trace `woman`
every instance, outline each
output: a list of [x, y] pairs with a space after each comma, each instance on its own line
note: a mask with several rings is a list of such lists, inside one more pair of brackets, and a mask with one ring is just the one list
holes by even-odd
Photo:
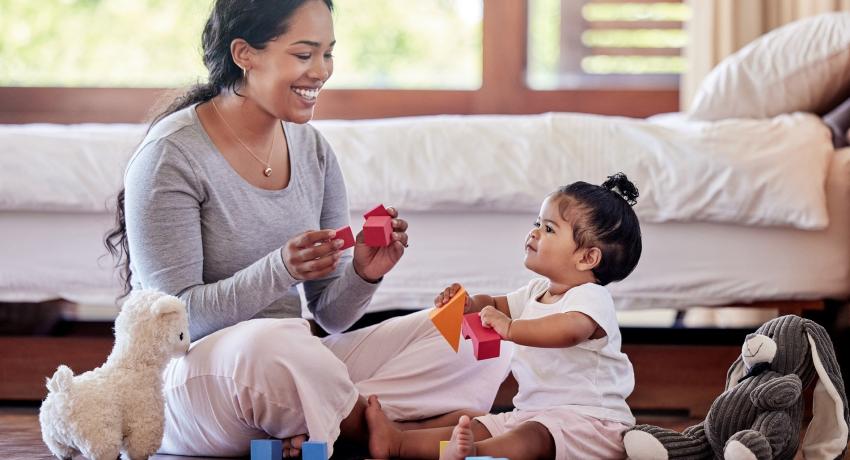
[[[269, 437], [284, 438], [288, 455], [296, 455], [306, 436], [332, 445], [339, 435], [355, 440], [366, 441], [365, 395], [378, 394], [390, 419], [398, 421], [431, 419], [416, 426], [453, 423], [465, 408], [479, 413], [488, 410], [507, 371], [507, 359], [476, 362], [470, 352], [452, 353], [422, 311], [349, 333], [341, 333], [360, 317], [383, 276], [401, 259], [407, 245], [407, 224], [392, 207], [393, 227], [392, 244], [383, 248], [367, 247], [359, 234], [352, 255], [343, 251], [333, 229], [347, 225], [349, 213], [343, 177], [331, 146], [308, 123], [321, 88], [332, 73], [334, 38], [330, 0], [217, 0], [201, 37], [210, 82], [193, 88], [155, 121], [126, 169], [125, 190], [119, 196], [118, 227], [108, 238], [112, 250], [125, 257], [127, 281], [134, 288], [155, 288], [182, 298], [189, 308], [193, 348], [186, 357], [173, 362], [165, 373], [167, 408], [162, 452], [186, 455], [245, 455], [251, 439]], [[301, 284], [315, 321], [332, 335], [319, 340], [302, 317], [297, 284]]]

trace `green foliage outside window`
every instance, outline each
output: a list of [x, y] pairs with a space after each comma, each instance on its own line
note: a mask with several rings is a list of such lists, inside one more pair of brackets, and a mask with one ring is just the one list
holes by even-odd
[[[211, 6], [210, 0], [0, 0], [0, 86], [166, 87], [184, 86], [202, 80], [206, 73], [201, 61], [200, 35]], [[335, 0], [335, 17], [337, 43], [334, 74], [328, 87], [395, 88], [477, 88], [481, 82], [481, 22], [482, 0]]]
[[170, 0], [0, 0], [0, 86], [134, 86], [153, 87], [185, 85], [197, 80], [203, 73], [200, 51], [200, 32], [208, 11], [207, 1]]
[[[0, 86], [166, 87], [184, 86], [203, 79], [206, 73], [201, 62], [200, 33], [211, 6], [211, 0], [0, 0]], [[483, 0], [335, 0], [335, 25], [338, 44], [335, 50], [335, 74], [327, 86], [331, 88], [402, 88], [475, 89], [481, 85]], [[682, 29], [588, 30], [581, 35], [581, 43], [560, 44], [560, 10], [562, 2], [584, 0], [529, 0], [529, 84], [537, 88], [558, 88], [564, 70], [559, 61], [560, 46], [582, 46], [588, 48], [679, 48], [687, 43]], [[687, 21], [690, 11], [685, 3], [587, 3], [580, 12], [584, 21]], [[578, 72], [587, 75], [632, 74], [680, 74], [685, 66], [680, 56], [621, 56], [589, 55], [582, 59]]]
[[388, 88], [477, 89], [481, 84], [482, 60], [482, 0], [336, 0], [335, 24], [338, 43], [335, 52], [335, 76], [330, 80], [328, 88], [355, 88], [359, 87]]

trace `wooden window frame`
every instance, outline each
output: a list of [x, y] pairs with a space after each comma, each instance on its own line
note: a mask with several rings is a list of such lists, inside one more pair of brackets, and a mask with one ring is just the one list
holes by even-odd
[[584, 6], [611, 3], [655, 3], [661, 1], [668, 3], [681, 3], [685, 0], [560, 0], [560, 43], [569, 43], [573, 46], [561, 46], [559, 52], [558, 73], [569, 74], [569, 81], [580, 86], [603, 85], [621, 87], [648, 88], [652, 87], [665, 89], [678, 88], [680, 75], [659, 73], [635, 75], [611, 74], [584, 74], [582, 68], [582, 62], [584, 58], [602, 55], [609, 56], [639, 56], [643, 57], [658, 56], [681, 56], [683, 51], [681, 47], [654, 48], [648, 47], [604, 47], [592, 46], [582, 43], [582, 35], [587, 31], [656, 29], [673, 30], [682, 30], [686, 24], [682, 21], [634, 20], [609, 20], [605, 21], [587, 20], [583, 15]]
[[[527, 0], [483, 0], [483, 68], [481, 89], [467, 91], [449, 90], [405, 90], [341, 89], [324, 91], [315, 113], [316, 119], [357, 119], [442, 114], [530, 114], [554, 111], [642, 117], [660, 113], [678, 111], [679, 88], [578, 89], [570, 90], [530, 90], [526, 82], [528, 8]], [[174, 93], [174, 89], [128, 88], [0, 87], [0, 123], [25, 123], [40, 122], [63, 123], [98, 122], [107, 123], [136, 123], [148, 120], [155, 102]]]

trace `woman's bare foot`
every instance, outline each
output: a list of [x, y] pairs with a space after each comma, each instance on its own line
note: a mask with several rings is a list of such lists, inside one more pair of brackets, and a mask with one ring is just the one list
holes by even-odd
[[466, 457], [475, 455], [475, 451], [474, 436], [471, 425], [471, 421], [468, 416], [463, 415], [453, 430], [450, 442], [445, 448], [443, 452], [440, 456], [440, 460], [464, 460]]
[[287, 458], [297, 457], [300, 456], [302, 447], [304, 442], [308, 439], [306, 434], [301, 434], [283, 440], [283, 456]]
[[365, 415], [369, 431], [369, 449], [371, 457], [377, 459], [386, 459], [399, 456], [401, 442], [401, 431], [396, 428], [394, 424], [386, 415], [383, 411], [377, 397], [373, 395], [368, 397], [368, 403]]
[[421, 429], [445, 427], [453, 427], [457, 425], [461, 416], [466, 415], [472, 419], [486, 414], [477, 411], [467, 410], [459, 410], [429, 418], [418, 420], [399, 422], [394, 422], [394, 426], [401, 431], [416, 430]]

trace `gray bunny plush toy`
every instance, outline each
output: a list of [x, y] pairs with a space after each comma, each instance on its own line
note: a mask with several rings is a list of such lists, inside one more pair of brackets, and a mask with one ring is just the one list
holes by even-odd
[[793, 459], [799, 447], [804, 405], [803, 390], [816, 379], [812, 408], [813, 416], [802, 444], [802, 452], [805, 459], [841, 459], [847, 446], [850, 420], [846, 393], [831, 341], [825, 329], [812, 321], [792, 315], [772, 319], [746, 337], [741, 354], [728, 371], [725, 391], [714, 401], [704, 421], [688, 428], [681, 433], [649, 425], [638, 425], [626, 433], [624, 442], [629, 459], [636, 460], [683, 459], [713, 459], [742, 460]]

